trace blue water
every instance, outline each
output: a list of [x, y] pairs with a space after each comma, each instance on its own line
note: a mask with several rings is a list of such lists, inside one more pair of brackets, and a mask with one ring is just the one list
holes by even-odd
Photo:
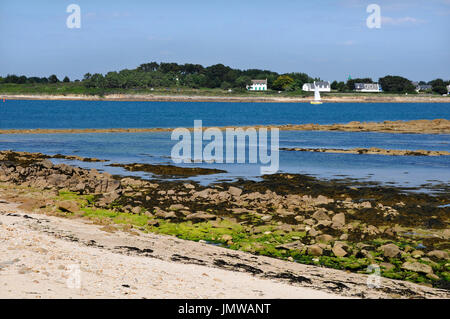
[[322, 124], [343, 123], [354, 121], [372, 121], [450, 118], [450, 103], [333, 103], [318, 105], [312, 105], [308, 103], [235, 103], [213, 102], [131, 102], [97, 101], [12, 101], [0, 102], [0, 129], [23, 128], [112, 128], [179, 127], [192, 127], [194, 119], [202, 119], [204, 126], [247, 125], [262, 124], [291, 124], [314, 123]]
[[[202, 119], [205, 126], [245, 125], [258, 124], [343, 123], [351, 121], [370, 121], [450, 118], [450, 104], [359, 104], [341, 103], [312, 106], [308, 104], [254, 103], [114, 102], [58, 101], [8, 101], [0, 104], [0, 129], [11, 128], [97, 128], [130, 127], [192, 127], [194, 119]], [[280, 170], [284, 172], [308, 174], [328, 179], [353, 178], [359, 181], [375, 181], [405, 187], [420, 187], [425, 184], [450, 184], [450, 157], [395, 156], [339, 154], [280, 151]], [[74, 163], [80, 166], [89, 168], [93, 167], [117, 174], [136, 175], [151, 178], [151, 174], [125, 172], [122, 168], [107, 167], [109, 163], [129, 163], [133, 162], [171, 164], [170, 153], [175, 141], [170, 140], [170, 132], [152, 133], [63, 134], [15, 135], [0, 135], [0, 150], [6, 149], [53, 154], [75, 155], [105, 159], [111, 161], [107, 163]], [[332, 132], [280, 131], [280, 147], [331, 148], [376, 147], [389, 149], [432, 150], [450, 151], [450, 135], [402, 134], [356, 132]], [[261, 164], [196, 164], [181, 165], [224, 169], [228, 173], [192, 178], [203, 183], [224, 179], [233, 179], [241, 177], [259, 179]], [[70, 162], [62, 159], [54, 162]]]

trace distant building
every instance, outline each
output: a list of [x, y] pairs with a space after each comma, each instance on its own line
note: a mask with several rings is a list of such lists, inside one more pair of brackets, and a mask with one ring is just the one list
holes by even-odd
[[355, 91], [360, 92], [380, 92], [382, 91], [381, 86], [377, 83], [355, 83]]
[[447, 88], [448, 94], [450, 94], [450, 85], [448, 85]]
[[320, 92], [331, 92], [331, 85], [329, 81], [315, 81], [312, 83], [305, 83], [302, 88], [303, 91], [315, 91], [315, 90], [316, 85], [319, 91]]
[[416, 92], [423, 91], [432, 90], [432, 85], [424, 84], [418, 84], [416, 87]]
[[246, 86], [247, 90], [252, 91], [267, 91], [267, 79], [263, 80], [251, 80], [252, 84]]

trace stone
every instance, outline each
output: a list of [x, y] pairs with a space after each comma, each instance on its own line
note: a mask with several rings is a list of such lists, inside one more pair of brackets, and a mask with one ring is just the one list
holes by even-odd
[[133, 214], [140, 214], [141, 210], [141, 207], [137, 206], [138, 207], [133, 207], [131, 211]]
[[308, 230], [308, 235], [312, 237], [314, 237], [320, 234], [321, 232], [316, 230], [313, 228], [312, 228]]
[[326, 234], [321, 234], [323, 235], [319, 235], [315, 237], [316, 241], [322, 243], [327, 243], [332, 241], [333, 239], [334, 238], [330, 235]]
[[159, 226], [159, 222], [156, 220], [149, 220], [147, 223], [148, 226], [158, 227]]
[[308, 254], [314, 256], [321, 256], [323, 254], [323, 250], [320, 246], [316, 245], [312, 245], [308, 247]]
[[383, 251], [383, 255], [386, 257], [388, 257], [393, 258], [398, 256], [401, 255], [401, 251], [398, 246], [397, 246], [394, 244], [387, 244], [382, 246], [379, 248]]
[[402, 269], [420, 273], [428, 274], [432, 274], [433, 272], [432, 267], [428, 265], [418, 262], [406, 262], [402, 265]]
[[229, 193], [233, 196], [240, 196], [242, 193], [242, 189], [235, 187], [231, 186], [228, 190]]
[[231, 235], [225, 234], [223, 236], [222, 234], [221, 240], [222, 240], [226, 242], [231, 241], [233, 239]]
[[106, 204], [110, 204], [120, 197], [120, 195], [116, 192], [109, 192], [111, 193], [107, 193], [103, 194], [103, 196], [102, 201]]
[[214, 219], [216, 218], [216, 216], [212, 214], [207, 213], [202, 211], [198, 211], [198, 212], [191, 214], [186, 217], [187, 220], [193, 220], [204, 221]]
[[319, 210], [315, 212], [312, 216], [312, 218], [316, 219], [317, 221], [326, 220], [330, 220], [330, 219], [327, 213], [322, 210]]
[[172, 204], [169, 208], [169, 210], [175, 211], [183, 209], [185, 209], [184, 205], [180, 204]]
[[438, 259], [449, 259], [449, 254], [447, 252], [440, 250], [434, 250], [427, 253], [427, 256], [432, 257], [434, 257]]
[[395, 266], [394, 265], [390, 263], [383, 262], [379, 264], [381, 265], [380, 266], [385, 268], [386, 271], [388, 271], [395, 268]]
[[347, 240], [348, 238], [348, 234], [342, 234], [339, 239], [342, 240]]
[[332, 228], [334, 229], [338, 229], [342, 228], [345, 224], [345, 214], [343, 213], [338, 213], [332, 217]]
[[347, 253], [343, 248], [342, 245], [335, 244], [333, 248], [332, 247], [332, 251], [336, 257], [343, 257], [348, 254]]
[[297, 222], [301, 222], [304, 221], [305, 217], [300, 215], [299, 215], [294, 218]]
[[264, 215], [266, 216], [262, 216], [261, 219], [262, 221], [267, 222], [272, 220], [272, 216], [270, 215]]
[[73, 213], [77, 213], [80, 209], [79, 205], [76, 201], [68, 200], [67, 201], [63, 201], [58, 203], [58, 208], [64, 211]]
[[299, 240], [289, 243], [276, 246], [275, 248], [280, 249], [293, 250], [297, 250], [301, 251], [306, 246], [300, 241]]
[[155, 214], [155, 216], [165, 219], [177, 218], [175, 212], [171, 211], [170, 212], [166, 212], [162, 210], [157, 210]]
[[424, 254], [424, 252], [420, 250], [414, 250], [411, 254], [412, 257], [415, 258], [419, 258], [423, 256]]

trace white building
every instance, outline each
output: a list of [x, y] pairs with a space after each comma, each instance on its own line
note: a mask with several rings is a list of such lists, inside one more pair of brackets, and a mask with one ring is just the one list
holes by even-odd
[[267, 79], [263, 80], [251, 80], [252, 84], [246, 86], [247, 90], [252, 91], [267, 91]]
[[331, 92], [331, 85], [329, 81], [314, 81], [314, 83], [305, 83], [302, 88], [303, 91], [315, 91], [315, 88], [317, 85], [319, 92]]
[[355, 83], [355, 91], [360, 92], [381, 92], [382, 90], [379, 84], [377, 83]]
[[448, 94], [450, 94], [450, 85], [448, 85], [447, 88]]

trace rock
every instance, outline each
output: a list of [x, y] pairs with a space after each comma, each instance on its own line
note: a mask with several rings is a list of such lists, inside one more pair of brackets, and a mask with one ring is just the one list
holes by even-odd
[[335, 244], [332, 250], [332, 251], [336, 257], [343, 257], [348, 254], [347, 253], [343, 248], [342, 245]]
[[450, 229], [446, 229], [443, 231], [443, 235], [444, 239], [450, 239]]
[[306, 246], [300, 241], [299, 240], [289, 243], [276, 246], [275, 248], [280, 249], [293, 250], [297, 250], [301, 251]]
[[233, 239], [231, 235], [225, 234], [223, 236], [222, 234], [221, 240], [222, 240], [226, 242], [231, 241]]
[[321, 256], [323, 253], [323, 251], [321, 247], [317, 245], [312, 245], [308, 247], [308, 254], [314, 256]]
[[419, 258], [423, 256], [424, 254], [424, 252], [419, 250], [414, 250], [411, 254], [412, 257], [415, 258]]
[[191, 214], [186, 217], [187, 220], [193, 220], [204, 221], [214, 219], [217, 217], [215, 215], [200, 211], [197, 212], [192, 214]]
[[148, 226], [158, 227], [159, 226], [159, 222], [156, 220], [149, 220], [147, 223]]
[[334, 229], [338, 229], [342, 228], [345, 224], [345, 214], [343, 213], [338, 213], [332, 217], [332, 228]]
[[315, 212], [312, 216], [312, 217], [318, 221], [325, 220], [330, 220], [329, 215], [328, 217], [327, 213], [322, 210], [319, 210]]
[[333, 237], [332, 236], [327, 234], [323, 234], [323, 235], [316, 236], [315, 238], [317, 242], [323, 243], [327, 243], [332, 241], [333, 239]]
[[80, 209], [79, 205], [76, 201], [68, 200], [67, 201], [63, 201], [58, 203], [58, 208], [64, 211], [73, 213], [77, 213]]
[[297, 222], [301, 222], [305, 220], [305, 217], [300, 215], [299, 215], [295, 217], [295, 219]]
[[402, 265], [402, 269], [411, 271], [416, 272], [427, 274], [432, 274], [433, 272], [432, 267], [428, 265], [418, 262], [406, 262]]
[[180, 204], [172, 204], [169, 208], [169, 210], [177, 211], [178, 210], [185, 209], [184, 205]]
[[173, 211], [167, 212], [164, 211], [160, 209], [155, 212], [155, 216], [165, 219], [177, 218], [176, 217], [175, 211], [174, 213]]
[[137, 207], [132, 208], [131, 212], [134, 214], [140, 214], [141, 210], [142, 210], [141, 207], [137, 206]]
[[361, 209], [362, 208], [372, 208], [372, 206], [370, 202], [367, 201], [360, 204]]
[[184, 187], [188, 189], [195, 189], [195, 186], [191, 184], [187, 183], [183, 184]]
[[432, 257], [434, 257], [438, 259], [449, 259], [449, 254], [447, 252], [439, 250], [434, 250], [427, 253], [427, 256]]
[[228, 190], [229, 193], [233, 196], [240, 196], [242, 193], [242, 189], [235, 187], [231, 186]]
[[401, 255], [401, 251], [398, 246], [397, 246], [394, 244], [387, 244], [380, 247], [380, 248], [383, 252], [384, 256], [387, 257], [393, 258], [398, 256]]
[[103, 196], [102, 201], [106, 204], [110, 204], [120, 197], [120, 195], [116, 192], [109, 192], [111, 193], [107, 193], [103, 194]]
[[381, 265], [380, 266], [385, 268], [386, 271], [388, 271], [395, 268], [395, 266], [394, 265], [390, 263], [383, 262], [379, 264]]
[[339, 239], [342, 240], [347, 240], [348, 238], [348, 234], [342, 234]]
[[321, 234], [321, 232], [316, 230], [313, 228], [312, 228], [308, 230], [308, 235], [312, 237], [314, 237], [320, 234]]
[[53, 164], [50, 160], [46, 159], [44, 160], [40, 162], [39, 161], [39, 165], [40, 165], [44, 168], [49, 169], [53, 168]]
[[272, 216], [270, 215], [264, 215], [266, 216], [262, 216], [261, 219], [262, 221], [267, 222], [272, 220]]

